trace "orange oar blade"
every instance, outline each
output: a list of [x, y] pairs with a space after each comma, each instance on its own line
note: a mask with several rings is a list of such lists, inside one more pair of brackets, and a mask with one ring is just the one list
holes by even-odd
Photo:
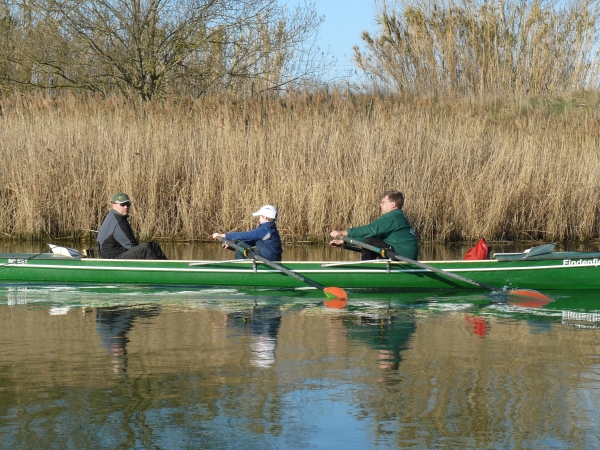
[[533, 299], [519, 298], [512, 300], [514, 299], [509, 300], [509, 304], [513, 306], [532, 308], [541, 308], [550, 303], [550, 300], [540, 299]]
[[337, 287], [327, 287], [323, 289], [323, 291], [328, 298], [332, 299], [336, 299], [347, 300], [348, 296], [346, 292], [342, 289]]
[[514, 289], [509, 291], [509, 295], [523, 298], [532, 299], [550, 302], [553, 300], [549, 297], [537, 291], [528, 289]]
[[329, 308], [338, 309], [342, 309], [346, 307], [348, 303], [348, 301], [344, 299], [342, 299], [336, 298], [336, 299], [324, 301], [324, 305]]

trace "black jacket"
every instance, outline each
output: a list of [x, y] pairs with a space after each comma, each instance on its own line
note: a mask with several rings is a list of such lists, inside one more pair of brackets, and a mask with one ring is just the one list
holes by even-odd
[[97, 240], [99, 245], [100, 257], [105, 258], [114, 259], [124, 252], [138, 245], [138, 242], [134, 236], [132, 229], [128, 221], [128, 217], [118, 213], [113, 208], [105, 219], [100, 229]]

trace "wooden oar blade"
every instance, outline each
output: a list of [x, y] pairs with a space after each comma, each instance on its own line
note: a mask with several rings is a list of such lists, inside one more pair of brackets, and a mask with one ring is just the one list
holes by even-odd
[[348, 296], [346, 292], [342, 289], [337, 287], [324, 287], [323, 291], [328, 299], [334, 299], [347, 300]]
[[534, 300], [545, 301], [549, 302], [553, 300], [544, 294], [538, 291], [530, 289], [512, 289], [507, 293], [511, 296]]

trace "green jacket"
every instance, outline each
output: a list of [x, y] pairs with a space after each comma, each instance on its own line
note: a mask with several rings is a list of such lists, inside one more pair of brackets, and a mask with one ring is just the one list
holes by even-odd
[[415, 260], [418, 258], [418, 242], [413, 230], [402, 210], [396, 209], [382, 215], [369, 224], [362, 226], [348, 229], [348, 236], [356, 239], [363, 240], [368, 237], [376, 237], [391, 245], [396, 253]]

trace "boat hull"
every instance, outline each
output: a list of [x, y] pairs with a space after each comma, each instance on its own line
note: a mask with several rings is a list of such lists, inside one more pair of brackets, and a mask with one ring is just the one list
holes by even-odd
[[[72, 258], [43, 253], [45, 254], [0, 254], [0, 283], [121, 284], [289, 288], [306, 287], [303, 282], [263, 264], [250, 261], [154, 261]], [[500, 289], [505, 288], [523, 288], [545, 290], [600, 289], [600, 261], [597, 254], [584, 255], [572, 258], [545, 260], [483, 261], [432, 261], [427, 264]], [[405, 263], [382, 260], [375, 262], [283, 262], [282, 265], [324, 286], [335, 286], [344, 288], [411, 290], [455, 289], [460, 290], [482, 288]]]

